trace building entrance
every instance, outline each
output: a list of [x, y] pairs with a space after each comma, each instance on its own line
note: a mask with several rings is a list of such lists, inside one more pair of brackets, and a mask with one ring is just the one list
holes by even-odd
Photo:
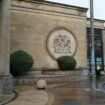
[[[96, 72], [100, 70], [104, 70], [104, 65], [103, 52], [103, 47], [102, 34], [102, 29], [96, 29], [95, 27], [94, 31], [94, 35], [95, 45], [95, 64]], [[88, 69], [91, 70], [91, 29], [89, 28], [87, 28], [87, 53], [88, 65]]]

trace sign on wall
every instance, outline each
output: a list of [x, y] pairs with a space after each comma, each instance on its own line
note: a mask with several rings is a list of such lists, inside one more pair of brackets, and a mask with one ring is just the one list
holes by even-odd
[[65, 56], [66, 55], [71, 56], [75, 53], [76, 47], [76, 42], [74, 37], [68, 30], [64, 29], [57, 29], [53, 31], [52, 31], [49, 36], [47, 42], [47, 47], [50, 54], [54, 59], [56, 59], [61, 56]]

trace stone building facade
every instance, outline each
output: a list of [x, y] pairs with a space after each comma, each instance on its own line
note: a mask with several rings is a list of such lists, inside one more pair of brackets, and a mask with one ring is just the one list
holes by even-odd
[[[16, 51], [19, 50], [23, 50], [27, 52], [31, 55], [32, 55], [35, 61], [34, 64], [33, 68], [40, 70], [59, 69], [55, 57], [54, 56], [66, 55], [67, 52], [63, 52], [57, 51], [60, 53], [58, 54], [54, 54], [53, 51], [53, 45], [48, 45], [50, 44], [46, 41], [50, 40], [48, 39], [51, 34], [57, 34], [60, 32], [55, 32], [58, 30], [60, 31], [65, 30], [70, 32], [74, 38], [75, 40], [75, 46], [72, 45], [74, 45], [72, 41], [71, 47], [73, 48], [74, 47], [75, 48], [73, 54], [68, 53], [67, 55], [73, 56], [76, 59], [77, 63], [77, 67], [75, 68], [86, 68], [87, 66], [87, 27], [91, 27], [89, 25], [89, 20], [86, 15], [88, 9], [80, 7], [62, 4], [45, 1], [31, 0], [12, 0], [11, 7], [11, 53]], [[95, 20], [95, 28], [104, 29], [104, 21], [102, 20]], [[61, 32], [62, 34], [64, 33], [65, 34], [68, 32]], [[61, 47], [57, 49], [62, 49]], [[51, 39], [50, 42], [51, 44]], [[50, 52], [49, 50], [50, 48]]]
[[[0, 56], [0, 76], [3, 80], [4, 92], [11, 92], [12, 88], [12, 78], [10, 74], [9, 65], [10, 64], [9, 59], [10, 53], [12, 53], [18, 50], [21, 50], [25, 51], [31, 55], [35, 61], [33, 67], [34, 68], [38, 70], [44, 70], [59, 69], [56, 61], [57, 57], [58, 57], [62, 55], [68, 55], [72, 56], [76, 59], [77, 63], [76, 69], [77, 68], [82, 69], [87, 68], [88, 57], [87, 52], [87, 28], [90, 28], [90, 25], [89, 20], [86, 15], [88, 9], [86, 8], [56, 3], [46, 1], [32, 0], [1, 0], [0, 3]], [[95, 20], [95, 27], [96, 29], [100, 29], [102, 33], [101, 40], [102, 47], [100, 48], [104, 49], [101, 51], [103, 55], [102, 58], [103, 66], [104, 68], [105, 52], [105, 37], [104, 24], [104, 20]], [[59, 44], [60, 42], [60, 46], [59, 48]], [[55, 44], [54, 42], [55, 39]], [[63, 39], [63, 44], [62, 42]]]
[[47, 45], [47, 40], [51, 33], [53, 30], [53, 32], [58, 29], [61, 30], [67, 30], [75, 37], [76, 43], [75, 54], [73, 54], [77, 62], [77, 68], [85, 68], [87, 64], [86, 36], [86, 32], [87, 20], [86, 14], [87, 8], [83, 8], [79, 7], [66, 5], [55, 3], [49, 2], [29, 1], [21, 0], [23, 1], [12, 0], [11, 13], [11, 52], [13, 52], [19, 50], [23, 50], [27, 52], [31, 55], [32, 55], [35, 61], [33, 68], [44, 70], [51, 69], [58, 69], [58, 66], [56, 60], [54, 59], [53, 58], [48, 50]]

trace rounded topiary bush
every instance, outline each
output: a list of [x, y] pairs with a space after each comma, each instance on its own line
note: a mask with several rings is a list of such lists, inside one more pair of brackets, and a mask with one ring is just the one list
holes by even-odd
[[13, 76], [17, 76], [22, 74], [23, 73], [27, 73], [25, 72], [29, 71], [33, 64], [33, 58], [27, 53], [21, 50], [17, 51], [11, 54], [10, 57], [10, 71]]
[[76, 61], [73, 57], [69, 56], [62, 56], [58, 58], [57, 61], [59, 66], [61, 70], [73, 70], [76, 66]]

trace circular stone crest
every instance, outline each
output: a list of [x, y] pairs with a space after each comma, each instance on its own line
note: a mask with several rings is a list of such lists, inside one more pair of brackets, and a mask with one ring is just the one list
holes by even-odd
[[74, 36], [70, 33], [71, 32], [66, 29], [55, 29], [57, 30], [53, 30], [50, 34], [47, 41], [47, 47], [50, 54], [54, 59], [56, 59], [61, 56], [71, 56], [75, 53], [76, 47], [76, 42]]

